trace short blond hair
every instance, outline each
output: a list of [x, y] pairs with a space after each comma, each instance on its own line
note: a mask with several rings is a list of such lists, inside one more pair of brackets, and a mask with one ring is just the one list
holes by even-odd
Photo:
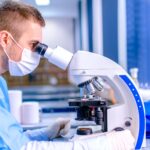
[[37, 23], [43, 27], [45, 26], [45, 22], [44, 19], [39, 11], [35, 8], [29, 5], [19, 2], [17, 2], [9, 0], [5, 0], [4, 2], [0, 4], [0, 31], [5, 30], [9, 31], [17, 40], [22, 33], [21, 30], [21, 28], [25, 28], [24, 23], [25, 21], [30, 20], [28, 21], [33, 21]]

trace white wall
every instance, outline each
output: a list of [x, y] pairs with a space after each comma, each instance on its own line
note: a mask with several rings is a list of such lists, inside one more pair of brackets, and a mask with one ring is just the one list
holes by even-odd
[[82, 31], [81, 29], [82, 33], [82, 38], [81, 36], [82, 40], [82, 46], [83, 50], [86, 50], [84, 51], [89, 50], [88, 39], [89, 34], [88, 31], [88, 27], [87, 12], [87, 0], [82, 0], [82, 6], [81, 10], [82, 8], [81, 16], [82, 20], [81, 21], [81, 25]]
[[35, 0], [19, 0], [29, 4], [34, 6], [38, 8], [44, 17], [64, 17], [77, 18], [78, 16], [78, 8], [77, 10], [78, 2], [80, 0], [51, 0], [49, 5], [45, 6], [40, 6], [36, 5]]
[[127, 32], [126, 34], [127, 30], [126, 32], [127, 27], [126, 24], [127, 26], [126, 19], [126, 0], [119, 0], [118, 3], [118, 57], [119, 63], [126, 71], [127, 69], [127, 36], [126, 38], [127, 34], [126, 36]]
[[93, 0], [92, 2], [93, 6], [92, 11], [93, 9], [93, 48], [94, 52], [102, 55], [103, 53], [103, 24], [102, 19], [103, 21], [102, 16], [102, 0]]
[[38, 9], [42, 12], [43, 16], [48, 17], [64, 17], [77, 18], [78, 16], [78, 10], [77, 8], [78, 0], [51, 0], [51, 4], [49, 6], [45, 7], [38, 7]]
[[43, 42], [53, 48], [54, 48], [58, 45], [64, 48], [73, 52], [75, 47], [74, 46], [74, 33], [75, 35], [74, 30], [74, 26], [73, 19], [69, 18], [48, 18], [50, 19], [46, 19], [46, 26], [43, 31]]

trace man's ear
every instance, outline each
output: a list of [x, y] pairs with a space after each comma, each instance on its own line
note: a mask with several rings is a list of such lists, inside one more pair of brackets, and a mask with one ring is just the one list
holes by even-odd
[[6, 31], [0, 31], [0, 45], [4, 48], [6, 48], [9, 44], [11, 42], [9, 37], [9, 33]]

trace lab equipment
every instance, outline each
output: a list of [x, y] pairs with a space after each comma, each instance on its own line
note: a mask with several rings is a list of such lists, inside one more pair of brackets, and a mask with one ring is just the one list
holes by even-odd
[[137, 86], [138, 87], [139, 87], [138, 76], [138, 68], [131, 68], [130, 71], [131, 77]]
[[64, 70], [66, 69], [72, 58], [73, 54], [71, 52], [67, 51], [61, 47], [58, 46], [54, 49], [50, 48], [46, 45], [41, 43], [38, 43], [35, 47], [35, 51], [37, 52], [42, 56], [48, 59], [49, 62], [55, 65]]
[[[79, 51], [75, 53], [69, 65], [69, 76], [71, 77], [72, 81], [83, 88], [87, 88], [89, 84], [93, 85], [90, 91], [93, 92], [86, 94], [87, 100], [75, 100], [72, 102], [77, 102], [81, 104], [78, 105], [79, 109], [82, 108], [82, 104], [86, 105], [87, 104], [88, 108], [94, 107], [96, 112], [98, 108], [102, 113], [101, 117], [98, 116], [99, 121], [102, 116], [102, 124], [101, 122], [102, 127], [102, 131], [110, 131], [117, 127], [127, 128], [131, 131], [133, 135], [136, 140], [135, 145], [135, 149], [140, 149], [142, 145], [143, 141], [145, 137], [145, 114], [142, 100], [138, 91], [134, 83], [130, 77], [123, 68], [111, 60], [103, 56], [88, 52], [84, 51]], [[99, 96], [97, 97], [99, 89], [94, 86], [93, 80], [100, 78], [110, 85], [114, 91], [117, 102], [115, 105], [110, 105], [108, 106], [105, 100]], [[92, 101], [99, 102], [99, 105], [88, 105]], [[98, 115], [93, 116], [96, 118]], [[74, 107], [77, 106], [75, 103]]]
[[90, 127], [86, 128], [82, 127], [84, 128], [78, 128], [76, 134], [79, 135], [87, 135], [92, 134], [93, 130], [92, 132], [92, 128], [88, 128]]
[[9, 90], [8, 93], [9, 97], [10, 111], [11, 113], [20, 124], [21, 122], [21, 118], [20, 109], [22, 102], [22, 91], [20, 90]]
[[36, 124], [40, 122], [40, 116], [39, 109], [40, 111], [39, 104], [38, 102], [23, 102], [20, 107], [21, 115], [21, 124], [25, 125]]
[[[69, 101], [70, 106], [76, 107], [78, 111], [77, 112], [77, 119], [82, 120], [94, 120], [97, 124], [102, 126], [101, 132], [107, 132], [111, 131], [117, 127], [121, 127], [125, 129], [129, 129], [135, 139], [135, 149], [139, 149], [144, 145], [145, 139], [145, 114], [142, 100], [137, 88], [135, 84], [131, 78], [123, 68], [116, 63], [109, 59], [103, 56], [85, 51], [78, 51], [72, 56], [71, 54], [67, 55], [69, 52], [66, 52], [63, 48], [63, 52], [60, 58], [59, 51], [59, 47], [53, 50], [49, 48], [43, 44], [39, 43], [35, 49], [38, 53], [47, 58], [51, 62], [59, 67], [59, 66], [64, 69], [68, 66], [69, 77], [71, 81], [80, 87], [84, 93], [82, 99], [72, 100]], [[114, 91], [117, 102], [113, 105], [108, 105], [106, 100], [99, 96], [99, 92], [103, 90], [103, 84], [101, 84], [101, 81], [107, 83]], [[44, 55], [47, 54], [49, 53], [49, 55]], [[60, 50], [61, 53], [61, 47]]]
[[150, 100], [145, 102], [144, 101], [146, 115], [146, 138], [150, 138]]

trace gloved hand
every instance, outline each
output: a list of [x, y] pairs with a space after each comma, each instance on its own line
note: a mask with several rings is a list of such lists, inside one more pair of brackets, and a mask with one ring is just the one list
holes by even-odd
[[57, 137], [66, 135], [69, 131], [71, 126], [70, 119], [66, 118], [59, 118], [55, 120], [54, 123], [53, 123], [47, 127], [46, 131], [47, 133], [47, 137], [48, 135], [49, 139], [52, 139]]

